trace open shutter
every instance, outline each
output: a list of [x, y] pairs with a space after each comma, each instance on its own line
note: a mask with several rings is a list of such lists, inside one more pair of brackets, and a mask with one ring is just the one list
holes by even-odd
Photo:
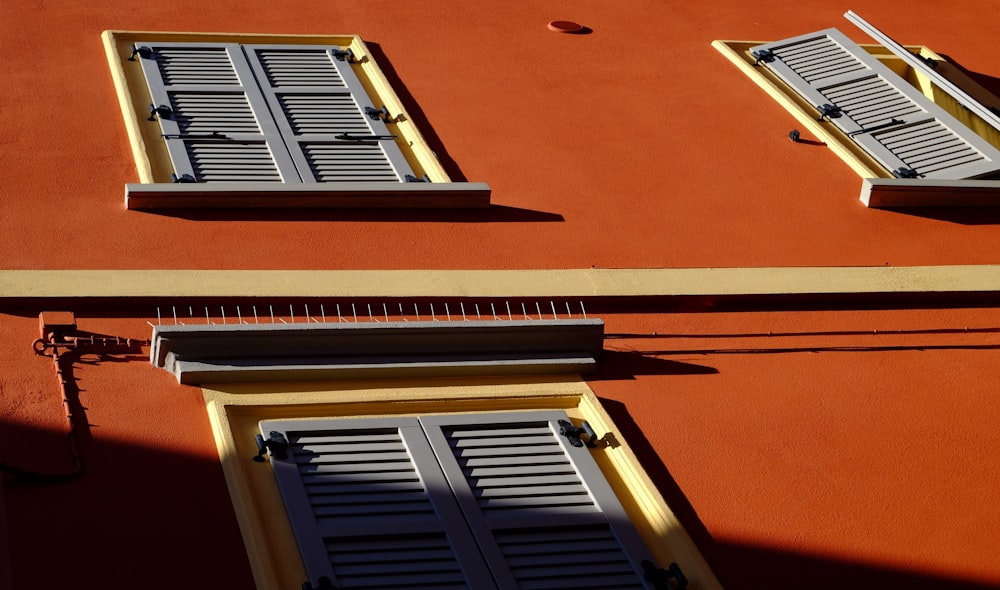
[[614, 493], [586, 447], [573, 447], [559, 432], [558, 420], [567, 418], [563, 412], [546, 412], [430, 416], [419, 419], [473, 532], [501, 587], [522, 590], [597, 588], [645, 589], [640, 562], [650, 556]]
[[157, 116], [176, 175], [180, 180], [212, 182], [300, 182], [297, 173], [239, 45], [216, 43], [137, 43], [153, 51], [141, 58], [141, 64], [154, 106], [170, 107]]
[[416, 419], [397, 419], [360, 419], [289, 421], [264, 421], [260, 424], [263, 436], [269, 437], [271, 432], [281, 432], [290, 444], [286, 459], [271, 456], [271, 462], [310, 579], [315, 587], [324, 575], [342, 589], [434, 588], [474, 590], [496, 588], [492, 580]]
[[751, 48], [751, 54], [818, 109], [830, 104], [840, 110], [832, 112], [828, 119], [893, 174], [902, 177], [914, 176], [943, 179], [961, 179], [990, 176], [1000, 172], [1000, 151], [971, 131], [835, 28]]
[[413, 171], [380, 117], [366, 115], [366, 108], [375, 108], [360, 81], [338, 48], [330, 48], [288, 45], [245, 45], [244, 49], [304, 182], [404, 181]]

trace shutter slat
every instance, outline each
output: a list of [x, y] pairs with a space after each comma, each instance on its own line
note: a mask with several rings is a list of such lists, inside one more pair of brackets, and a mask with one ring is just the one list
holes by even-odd
[[[835, 29], [822, 31], [750, 48], [755, 53], [770, 51], [773, 57], [760, 62], [816, 107], [829, 103], [842, 108], [842, 114], [828, 118], [831, 122], [889, 171], [908, 167], [924, 178], [963, 179], [1000, 174], [1000, 151], [963, 125], [876, 59]], [[910, 129], [914, 132], [902, 131], [907, 141], [919, 141], [921, 132], [948, 137], [947, 147], [931, 157], [914, 157], [912, 152], [896, 149], [900, 129]]]

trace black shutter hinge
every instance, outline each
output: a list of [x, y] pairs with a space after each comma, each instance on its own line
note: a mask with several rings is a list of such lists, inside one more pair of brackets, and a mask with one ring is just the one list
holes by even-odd
[[893, 176], [897, 178], [908, 179], [916, 178], [919, 176], [918, 172], [910, 168], [906, 167], [901, 167], [892, 171]]
[[773, 62], [776, 58], [772, 50], [766, 49], [756, 50], [752, 52], [752, 55], [755, 59], [754, 66], [758, 66], [762, 62], [769, 63]]
[[157, 116], [161, 119], [169, 119], [172, 115], [172, 109], [166, 105], [156, 105], [151, 103], [149, 106], [150, 115], [147, 120], [150, 121], [156, 121]]
[[415, 176], [407, 173], [404, 177], [404, 181], [410, 183], [417, 182], [430, 183], [432, 182], [427, 174], [426, 174], [419, 178]]
[[[583, 421], [580, 427], [576, 427], [570, 422], [566, 420], [559, 420], [558, 422], [560, 435], [565, 436], [569, 441], [572, 446], [577, 447], [586, 446], [590, 448], [597, 448], [599, 441], [604, 447], [605, 441], [597, 436], [595, 432], [588, 422]], [[587, 434], [587, 440], [585, 444], [581, 436]]]
[[264, 457], [268, 452], [277, 459], [283, 460], [287, 458], [287, 451], [289, 447], [287, 440], [280, 432], [272, 431], [266, 441], [261, 434], [256, 435], [256, 442], [258, 449], [258, 453], [251, 459], [256, 462], [265, 462]]
[[317, 585], [313, 586], [311, 582], [304, 582], [302, 585], [302, 590], [339, 590], [339, 586], [333, 584], [331, 580], [327, 576], [323, 576], [318, 579]]
[[824, 104], [816, 107], [821, 115], [817, 120], [821, 122], [825, 119], [829, 120], [833, 118], [838, 118], [843, 114], [842, 109], [838, 106], [828, 104]]
[[377, 109], [371, 106], [364, 106], [364, 112], [371, 120], [380, 120], [387, 123], [392, 122], [392, 119], [386, 106], [383, 105], [381, 108]]
[[335, 58], [339, 61], [346, 61], [349, 63], [355, 63], [356, 59], [353, 51], [349, 48], [341, 50], [340, 48], [335, 48], [331, 50]]
[[644, 571], [644, 579], [652, 584], [653, 588], [657, 590], [678, 590], [686, 588], [688, 584], [688, 580], [684, 575], [677, 563], [671, 563], [667, 569], [657, 568], [650, 560], [642, 560], [640, 564]]
[[171, 173], [171, 179], [172, 183], [196, 183], [197, 181], [194, 177], [189, 174], [183, 174], [179, 176], [175, 173]]
[[136, 61], [134, 56], [138, 55], [143, 58], [147, 59], [152, 57], [154, 51], [150, 48], [145, 46], [137, 46], [134, 42], [131, 46], [131, 53], [128, 59], [130, 61]]

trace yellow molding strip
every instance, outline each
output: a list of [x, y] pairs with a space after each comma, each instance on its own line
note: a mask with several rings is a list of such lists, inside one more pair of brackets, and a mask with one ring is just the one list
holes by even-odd
[[606, 297], [629, 296], [707, 296], [902, 293], [955, 293], [1000, 292], [1000, 265], [960, 265], [952, 266], [882, 267], [796, 267], [653, 269], [459, 270], [23, 270], [0, 270], [0, 298], [257, 297]]

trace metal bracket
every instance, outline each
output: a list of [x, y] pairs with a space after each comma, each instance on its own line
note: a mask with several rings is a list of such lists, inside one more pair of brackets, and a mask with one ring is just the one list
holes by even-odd
[[[573, 426], [572, 423], [566, 420], [559, 420], [558, 424], [560, 428], [560, 435], [565, 436], [569, 441], [572, 446], [577, 447], [587, 446], [589, 448], [596, 448], [599, 440], [595, 432], [588, 422], [583, 421], [580, 427]], [[581, 436], [587, 434], [587, 440], [585, 444]]]
[[327, 576], [323, 576], [318, 579], [317, 586], [313, 586], [309, 581], [302, 583], [302, 590], [339, 590], [339, 586], [333, 584], [331, 580]]
[[150, 115], [147, 121], [155, 121], [157, 116], [161, 119], [169, 119], [172, 115], [172, 109], [166, 105], [161, 105], [157, 106], [151, 103], [149, 106]]
[[792, 129], [788, 134], [789, 139], [794, 143], [798, 143], [800, 141], [801, 135], [797, 129]]
[[272, 431], [266, 441], [261, 434], [256, 435], [256, 442], [258, 449], [258, 453], [251, 459], [256, 462], [265, 462], [264, 456], [269, 453], [275, 458], [283, 460], [287, 458], [287, 451], [289, 447], [288, 441], [280, 432]]
[[839, 118], [843, 113], [842, 109], [838, 106], [828, 104], [824, 104], [816, 107], [821, 114], [821, 115], [817, 120], [821, 122], [825, 119], [829, 120], [833, 118]]
[[755, 59], [754, 66], [758, 66], [762, 62], [769, 63], [774, 62], [776, 58], [772, 50], [767, 49], [758, 50], [752, 51], [752, 55]]
[[867, 128], [864, 128], [848, 133], [849, 136], [853, 136], [858, 135], [863, 133], [867, 133], [886, 128], [904, 124], [906, 123], [906, 121], [894, 118], [892, 118], [891, 121], [886, 123]]
[[656, 590], [677, 590], [686, 588], [688, 584], [688, 580], [684, 575], [677, 563], [671, 563], [666, 570], [656, 567], [650, 560], [642, 560], [640, 564], [644, 571], [644, 579], [652, 584]]
[[335, 48], [331, 50], [335, 58], [339, 61], [346, 61], [349, 63], [354, 63], [356, 60], [353, 51], [349, 48], [342, 50], [338, 48]]
[[347, 141], [370, 141], [389, 140], [393, 140], [398, 137], [395, 135], [355, 135], [348, 133], [342, 133], [335, 136], [335, 139]]
[[131, 53], [127, 61], [136, 61], [134, 57], [138, 54], [140, 57], [148, 59], [152, 57], [154, 51], [150, 48], [145, 46], [137, 46], [134, 42], [131, 46]]
[[892, 171], [893, 176], [897, 178], [908, 179], [916, 178], [920, 176], [918, 172], [910, 168], [906, 167], [901, 167]]
[[419, 178], [415, 176], [407, 173], [404, 177], [404, 181], [409, 183], [414, 182], [419, 182], [430, 183], [432, 182], [427, 174], [426, 174]]
[[189, 174], [183, 174], [179, 176], [175, 173], [171, 173], [171, 179], [172, 183], [196, 183], [197, 181], [194, 177]]

